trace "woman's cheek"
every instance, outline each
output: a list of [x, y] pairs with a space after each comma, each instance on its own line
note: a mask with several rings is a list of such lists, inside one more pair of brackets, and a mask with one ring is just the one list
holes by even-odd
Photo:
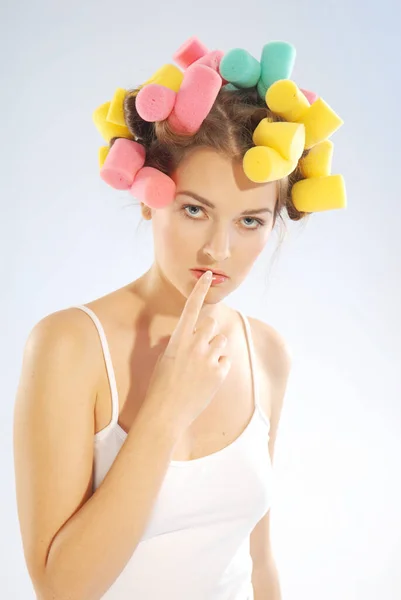
[[189, 251], [189, 244], [194, 244], [194, 238], [193, 231], [191, 235], [191, 227], [185, 227], [185, 225], [179, 225], [175, 224], [166, 230], [163, 242], [167, 253], [171, 255], [177, 256], [182, 258], [183, 250]]

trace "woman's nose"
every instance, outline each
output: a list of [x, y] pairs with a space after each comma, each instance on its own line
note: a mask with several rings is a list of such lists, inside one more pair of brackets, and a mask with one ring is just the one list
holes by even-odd
[[230, 237], [228, 233], [221, 230], [215, 232], [204, 247], [204, 252], [212, 258], [214, 262], [219, 263], [225, 260], [230, 257], [231, 253], [230, 248]]

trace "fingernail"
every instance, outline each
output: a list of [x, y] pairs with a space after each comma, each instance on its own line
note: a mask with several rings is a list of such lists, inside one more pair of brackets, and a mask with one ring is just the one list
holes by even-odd
[[204, 277], [206, 282], [210, 281], [212, 277], [212, 272], [210, 271], [206, 271], [206, 273]]

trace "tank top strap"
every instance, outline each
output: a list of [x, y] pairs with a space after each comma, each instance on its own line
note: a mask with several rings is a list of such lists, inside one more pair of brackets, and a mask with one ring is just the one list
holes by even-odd
[[256, 363], [255, 352], [252, 334], [250, 324], [248, 319], [241, 311], [237, 310], [237, 311], [241, 317], [245, 327], [245, 331], [250, 363], [251, 370], [251, 374], [253, 389], [254, 400], [255, 408], [259, 408], [259, 412], [264, 412], [260, 410], [260, 406], [259, 389], [258, 382], [256, 370]]
[[118, 393], [115, 375], [108, 343], [107, 340], [104, 329], [98, 317], [91, 309], [84, 305], [77, 305], [73, 307], [81, 310], [87, 314], [92, 320], [95, 325], [99, 335], [107, 373], [111, 392], [112, 406], [112, 419], [108, 426], [109, 428], [118, 423], [119, 410]]

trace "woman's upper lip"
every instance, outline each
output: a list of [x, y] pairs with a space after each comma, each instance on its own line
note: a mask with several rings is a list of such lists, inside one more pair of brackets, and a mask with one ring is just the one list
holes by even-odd
[[227, 277], [229, 276], [225, 273], [220, 271], [216, 271], [210, 268], [196, 267], [191, 270], [203, 271], [207, 271], [208, 270], [212, 271], [215, 275], [219, 275]]

